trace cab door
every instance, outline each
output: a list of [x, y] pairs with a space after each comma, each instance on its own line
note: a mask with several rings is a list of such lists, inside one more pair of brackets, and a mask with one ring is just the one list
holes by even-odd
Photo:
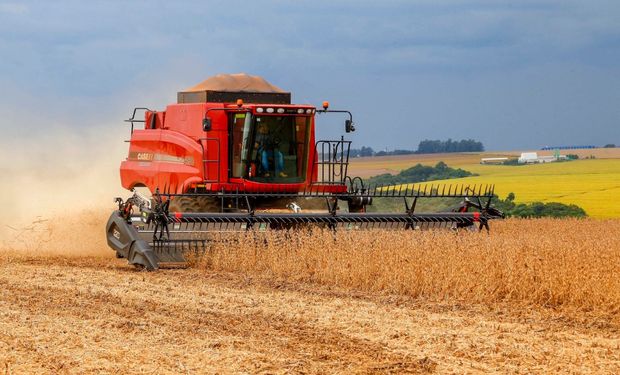
[[229, 178], [243, 178], [247, 177], [251, 162], [252, 162], [250, 153], [251, 149], [252, 129], [252, 114], [247, 113], [231, 113], [229, 119], [229, 164], [228, 174]]

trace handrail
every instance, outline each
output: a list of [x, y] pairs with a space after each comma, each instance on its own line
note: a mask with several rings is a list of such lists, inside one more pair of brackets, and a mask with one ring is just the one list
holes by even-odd
[[143, 110], [146, 112], [155, 112], [146, 107], [135, 107], [130, 118], [126, 120], [123, 121], [126, 122], [130, 122], [131, 124], [131, 134], [133, 134], [134, 128], [134, 123], [139, 122], [143, 123], [145, 122], [144, 118], [143, 120], [139, 120], [135, 119], [137, 110]]
[[[204, 138], [199, 138], [200, 143], [202, 150], [203, 157], [202, 161], [203, 167], [203, 172], [204, 182], [220, 182], [220, 149], [221, 151], [220, 143], [220, 139], [213, 137], [206, 137]], [[206, 152], [208, 151], [208, 141], [215, 141], [217, 146], [217, 150], [216, 154], [218, 159], [206, 159]], [[207, 163], [217, 163], [217, 180], [209, 180], [207, 177]], [[207, 145], [203, 145], [202, 141], [206, 141]]]
[[315, 149], [318, 154], [318, 160], [315, 159], [313, 165], [320, 169], [320, 181], [317, 182], [328, 184], [344, 184], [347, 176], [349, 160], [350, 147], [351, 141], [345, 141], [343, 137], [339, 140], [321, 140], [316, 142]]

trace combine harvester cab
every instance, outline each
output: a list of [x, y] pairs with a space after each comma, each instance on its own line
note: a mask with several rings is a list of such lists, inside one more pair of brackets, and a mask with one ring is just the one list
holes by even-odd
[[[334, 230], [380, 229], [489, 228], [488, 221], [504, 215], [490, 206], [494, 186], [402, 186], [368, 187], [360, 178], [347, 176], [350, 140], [315, 140], [315, 114], [335, 113], [346, 116], [345, 133], [355, 131], [352, 115], [349, 111], [330, 109], [326, 101], [320, 110], [313, 106], [291, 104], [291, 95], [260, 78], [241, 74], [215, 76], [190, 89], [178, 93], [178, 102], [159, 112], [137, 107], [128, 121], [132, 126], [128, 157], [120, 167], [122, 186], [135, 193], [127, 201], [117, 197], [118, 209], [112, 213], [106, 228], [108, 244], [120, 258], [126, 258], [131, 264], [151, 270], [164, 266], [185, 264], [187, 252], [200, 253], [206, 249], [213, 232], [300, 228], [317, 226]], [[416, 203], [425, 198], [463, 200], [456, 209], [446, 212], [416, 213]], [[402, 212], [370, 212], [366, 209], [377, 199], [402, 201]], [[139, 187], [146, 187], [152, 196], [147, 197], [135, 191]], [[144, 124], [143, 129], [136, 129], [136, 123]], [[144, 119], [136, 118], [139, 113], [144, 113]]]

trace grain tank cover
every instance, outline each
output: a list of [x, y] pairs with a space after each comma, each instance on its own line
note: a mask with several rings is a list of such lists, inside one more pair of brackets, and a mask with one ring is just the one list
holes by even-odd
[[253, 76], [243, 73], [236, 74], [220, 74], [209, 78], [199, 84], [178, 93], [178, 103], [201, 103], [208, 102], [235, 103], [237, 99], [241, 99], [246, 103], [258, 103], [291, 104], [291, 93], [287, 92], [258, 76]]

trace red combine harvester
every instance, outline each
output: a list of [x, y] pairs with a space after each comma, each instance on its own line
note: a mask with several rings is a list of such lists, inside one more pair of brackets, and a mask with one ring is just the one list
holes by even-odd
[[[210, 233], [221, 231], [237, 231], [253, 229], [286, 229], [314, 225], [334, 229], [400, 228], [407, 229], [479, 227], [488, 229], [488, 220], [504, 216], [490, 206], [494, 186], [455, 186], [439, 189], [426, 186], [367, 187], [359, 177], [351, 178], [347, 174], [350, 140], [315, 140], [315, 115], [330, 113], [345, 115], [345, 133], [355, 131], [352, 115], [349, 111], [330, 109], [326, 101], [320, 110], [310, 105], [291, 104], [291, 95], [259, 77], [241, 74], [215, 76], [190, 89], [178, 93], [178, 103], [167, 106], [166, 111], [154, 111], [147, 108], [136, 108], [128, 122], [132, 124], [128, 158], [120, 164], [121, 185], [135, 194], [126, 200], [116, 198], [119, 208], [110, 217], [106, 230], [108, 243], [119, 257], [128, 259], [129, 263], [152, 270], [167, 264], [184, 262], [187, 252], [201, 252], [207, 248]], [[417, 201], [423, 198], [463, 198], [460, 208], [450, 212], [424, 213], [415, 212]], [[366, 207], [372, 204], [373, 198], [400, 199], [404, 204], [403, 212], [367, 212]], [[136, 191], [137, 187], [146, 187], [152, 196], [148, 198]], [[140, 129], [135, 128], [136, 122], [145, 125]], [[341, 210], [339, 202], [346, 203]]]

